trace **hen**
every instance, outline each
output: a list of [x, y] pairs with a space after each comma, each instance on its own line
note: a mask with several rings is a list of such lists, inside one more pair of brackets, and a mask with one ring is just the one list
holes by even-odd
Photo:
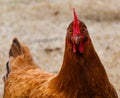
[[34, 62], [28, 48], [22, 44], [15, 38], [13, 41], [9, 54], [10, 57], [9, 64], [7, 64], [7, 68], [8, 72], [4, 78], [5, 82], [4, 93], [4, 98], [118, 98], [117, 94], [114, 88], [111, 83], [110, 83], [105, 70], [92, 44], [92, 42], [88, 33], [87, 28], [83, 22], [79, 20], [78, 20], [74, 9], [74, 21], [68, 26], [65, 45], [65, 49], [63, 62], [62, 67], [60, 71], [57, 75], [48, 73], [40, 69]]

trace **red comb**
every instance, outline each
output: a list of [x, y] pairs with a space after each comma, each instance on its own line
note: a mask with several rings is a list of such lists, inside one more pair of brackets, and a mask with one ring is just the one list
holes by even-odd
[[73, 9], [74, 18], [73, 27], [73, 34], [75, 34], [75, 35], [80, 33], [79, 22], [79, 21], [76, 14], [75, 9], [74, 7]]

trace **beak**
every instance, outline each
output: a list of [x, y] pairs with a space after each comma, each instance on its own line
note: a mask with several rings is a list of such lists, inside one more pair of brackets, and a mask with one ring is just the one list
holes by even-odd
[[72, 36], [72, 40], [77, 46], [79, 44], [82, 37], [80, 36]]

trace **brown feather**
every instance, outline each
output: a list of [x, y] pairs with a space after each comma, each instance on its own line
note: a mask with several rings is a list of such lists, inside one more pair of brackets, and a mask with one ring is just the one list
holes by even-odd
[[117, 94], [114, 88], [111, 83], [110, 83], [107, 75], [103, 65], [100, 60], [94, 48], [86, 27], [83, 22], [79, 21], [80, 22], [80, 26], [79, 27], [83, 37], [82, 42], [84, 46], [84, 52], [82, 53], [79, 52], [79, 48], [77, 44], [75, 47], [76, 47], [76, 51], [74, 54], [73, 49], [73, 43], [71, 37], [74, 35], [72, 34], [73, 28], [73, 22], [70, 24], [67, 30], [67, 34], [66, 38], [65, 49], [62, 67], [58, 75], [48, 73], [42, 70], [35, 64], [31, 55], [28, 47], [22, 44], [16, 39], [14, 40], [10, 50], [10, 58], [12, 57], [9, 62], [10, 62], [11, 71], [8, 76], [8, 78], [5, 82], [4, 93], [4, 98], [118, 98]]

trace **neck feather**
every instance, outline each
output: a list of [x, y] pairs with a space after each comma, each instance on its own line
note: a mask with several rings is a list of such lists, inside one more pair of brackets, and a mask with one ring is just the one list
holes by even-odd
[[[99, 83], [100, 81], [104, 84], [105, 82], [103, 81], [108, 80], [107, 77], [106, 73], [103, 66], [98, 57], [95, 51], [91, 42], [91, 41], [87, 44], [91, 44], [85, 47], [85, 50], [83, 54], [78, 53], [77, 55], [77, 53], [73, 53], [71, 48], [66, 45], [65, 51], [64, 58], [63, 62], [62, 67], [58, 75], [58, 76], [55, 77], [55, 79], [53, 79], [53, 81], [57, 89], [66, 91], [71, 91], [69, 92], [76, 90], [78, 90], [78, 93], [88, 92], [86, 87], [90, 87], [85, 85], [88, 85], [93, 86], [98, 84], [99, 85], [98, 81]], [[94, 83], [90, 82], [93, 81]]]

